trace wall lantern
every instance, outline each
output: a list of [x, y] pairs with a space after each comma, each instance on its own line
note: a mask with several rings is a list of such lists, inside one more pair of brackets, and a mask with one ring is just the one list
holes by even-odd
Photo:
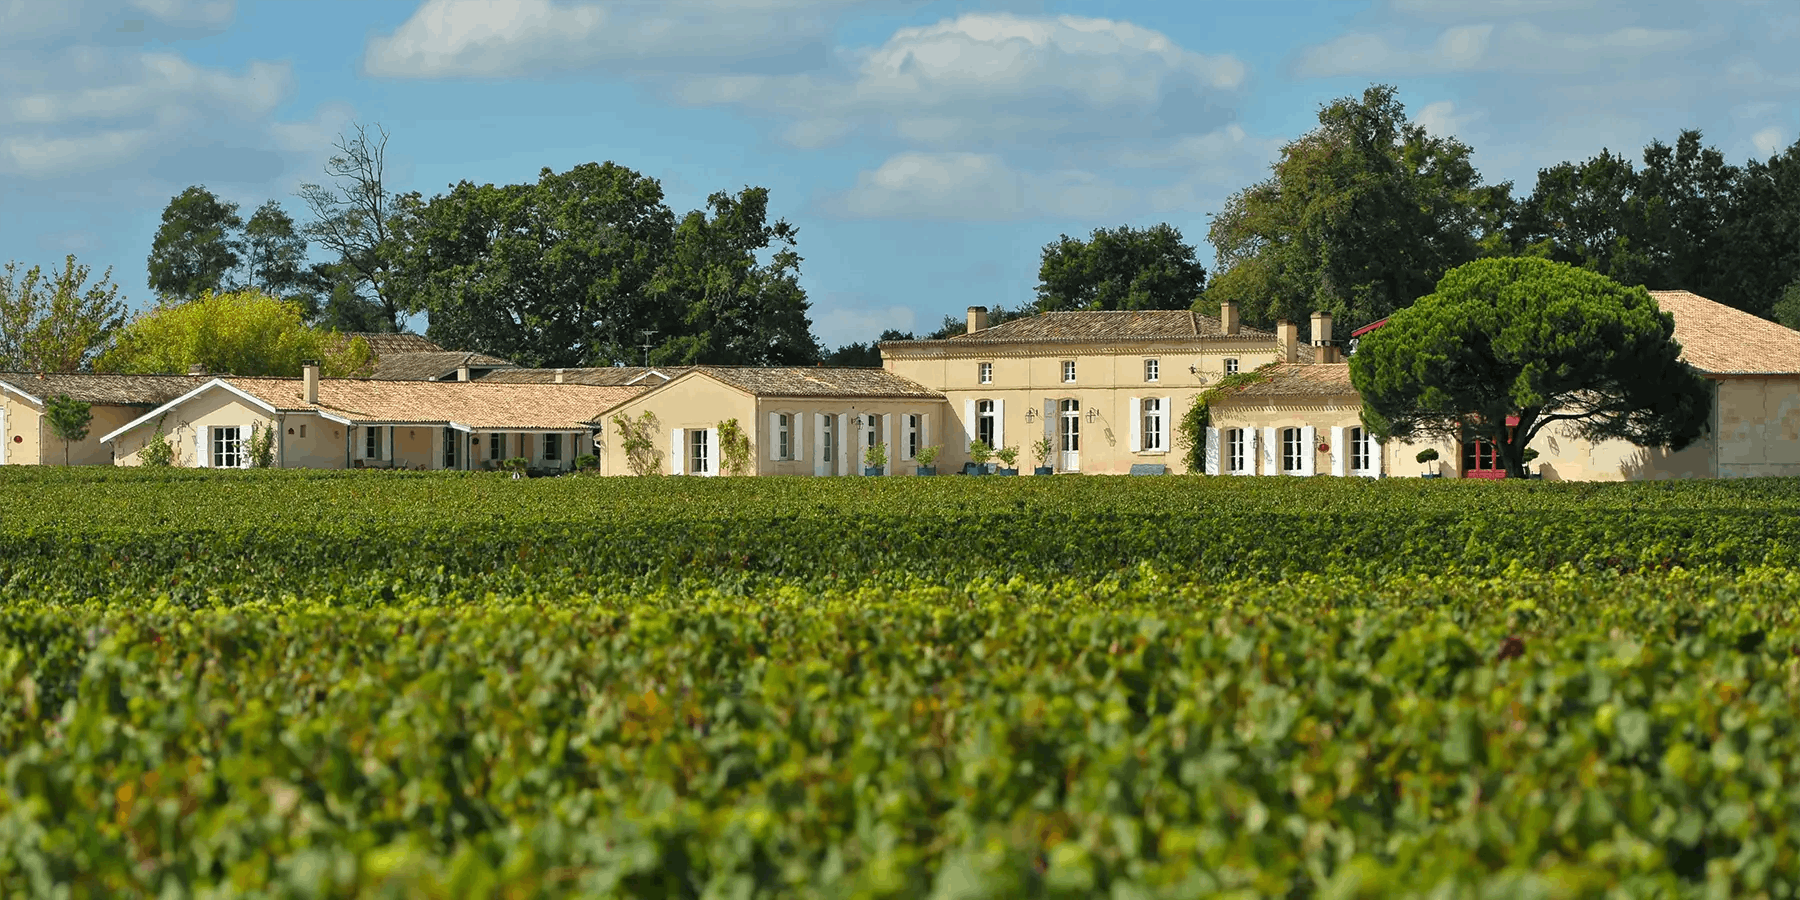
[[1190, 365], [1189, 368], [1190, 374], [1198, 374], [1197, 365]]
[[1037, 417], [1037, 412], [1035, 408], [1028, 406], [1025, 411], [1025, 421], [1028, 423], [1035, 421]]
[[1090, 424], [1098, 420], [1098, 411], [1091, 407], [1086, 412], [1086, 419]]

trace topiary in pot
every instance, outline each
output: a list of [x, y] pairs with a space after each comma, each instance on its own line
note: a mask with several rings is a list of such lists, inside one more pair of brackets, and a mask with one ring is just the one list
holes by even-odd
[[916, 474], [920, 476], [929, 476], [937, 474], [934, 463], [940, 451], [939, 447], [935, 445], [922, 447], [917, 451], [916, 456], [918, 463]]
[[[1427, 448], [1420, 451], [1416, 456], [1416, 460], [1423, 465], [1428, 465], [1440, 458], [1438, 451], [1434, 448]], [[1422, 477], [1432, 478], [1439, 477], [1439, 473], [1429, 471], [1429, 467]]]

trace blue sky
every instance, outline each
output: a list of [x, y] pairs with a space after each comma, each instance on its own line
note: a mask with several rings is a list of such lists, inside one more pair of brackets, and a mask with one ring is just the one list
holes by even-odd
[[296, 186], [318, 179], [332, 140], [354, 120], [389, 129], [390, 188], [436, 193], [458, 180], [512, 184], [588, 161], [614, 161], [659, 179], [676, 213], [700, 206], [711, 191], [768, 186], [774, 213], [797, 225], [816, 334], [828, 348], [890, 328], [926, 328], [969, 305], [1016, 304], [1031, 298], [1041, 246], [1063, 233], [1083, 236], [1096, 227], [1171, 222], [1212, 262], [1204, 231], [1224, 197], [1264, 176], [1280, 145], [1310, 128], [1319, 105], [1378, 81], [1395, 84], [1416, 119], [1471, 143], [1483, 174], [1528, 193], [1538, 168], [1611, 148], [1635, 159], [1647, 141], [1696, 126], [1734, 161], [1776, 153], [1800, 136], [1800, 2], [1562, 0], [1257, 0], [1253, 2], [907, 2], [903, 0], [426, 0], [114, 0], [0, 0], [0, 260], [52, 264], [68, 253], [113, 276], [136, 306], [149, 301], [144, 261], [163, 206], [185, 186], [202, 183], [248, 211], [273, 197], [302, 219]]

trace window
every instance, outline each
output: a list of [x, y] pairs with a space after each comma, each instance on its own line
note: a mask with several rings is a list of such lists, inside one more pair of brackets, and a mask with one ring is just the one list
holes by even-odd
[[1146, 359], [1144, 362], [1144, 382], [1157, 382], [1159, 379], [1159, 359]]
[[1241, 473], [1246, 471], [1245, 438], [1245, 431], [1241, 429], [1230, 429], [1225, 432], [1226, 470], [1233, 473]]
[[1076, 380], [1076, 365], [1075, 361], [1063, 361], [1062, 366], [1062, 381], [1065, 383], [1074, 383]]
[[791, 424], [790, 415], [780, 413], [777, 417], [777, 458], [783, 460], [791, 460], [793, 456], [791, 442]]
[[977, 404], [976, 439], [991, 448], [994, 447], [996, 428], [995, 403], [991, 400], [979, 400]]
[[1148, 398], [1142, 401], [1142, 421], [1141, 425], [1142, 447], [1144, 451], [1163, 451], [1162, 440], [1162, 428], [1163, 414], [1161, 398]]
[[980, 362], [978, 365], [978, 382], [981, 384], [992, 384], [992, 371], [993, 367], [991, 362]]
[[506, 458], [506, 436], [502, 433], [490, 433], [489, 438], [489, 459], [494, 460], [502, 460]]
[[374, 460], [382, 458], [382, 443], [381, 439], [382, 429], [378, 427], [365, 427], [365, 447], [364, 458]]
[[821, 441], [821, 461], [829, 463], [835, 460], [835, 416], [827, 415], [822, 417], [822, 425], [820, 433]]
[[913, 459], [917, 457], [921, 435], [921, 423], [919, 414], [907, 415], [906, 453], [905, 459]]
[[1080, 448], [1080, 408], [1079, 401], [1072, 399], [1060, 400], [1061, 435], [1062, 439], [1061, 449], [1066, 453], [1077, 453]]
[[689, 432], [690, 448], [690, 466], [689, 471], [694, 474], [706, 474], [711, 472], [710, 459], [710, 448], [708, 438], [709, 432], [705, 429], [693, 429]]
[[552, 462], [560, 461], [562, 457], [562, 434], [545, 434], [543, 448], [543, 461]]
[[301, 439], [306, 437], [307, 425], [303, 423], [298, 426], [298, 435]]
[[879, 431], [880, 417], [874, 414], [865, 415], [866, 440], [865, 447], [874, 447], [881, 442]]
[[1281, 430], [1282, 452], [1282, 472], [1287, 473], [1297, 473], [1303, 471], [1302, 463], [1304, 449], [1302, 438], [1303, 433], [1301, 428], [1285, 428]]
[[1225, 374], [1233, 374], [1239, 372], [1238, 360], [1235, 358], [1224, 358], [1223, 365]]
[[1370, 469], [1371, 447], [1372, 442], [1366, 432], [1361, 427], [1352, 427], [1348, 433], [1350, 469], [1353, 473], [1365, 472]]
[[245, 461], [242, 440], [242, 429], [238, 427], [216, 427], [212, 429], [213, 457], [213, 468], [235, 468], [244, 467]]
[[457, 451], [459, 447], [460, 437], [458, 433], [452, 429], [446, 428], [443, 433], [443, 444], [444, 448], [443, 467], [447, 469], [457, 469]]

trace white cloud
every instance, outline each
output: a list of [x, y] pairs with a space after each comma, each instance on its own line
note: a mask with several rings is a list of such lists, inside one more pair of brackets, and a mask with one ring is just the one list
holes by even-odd
[[1530, 22], [1514, 22], [1501, 26], [1484, 23], [1455, 25], [1441, 30], [1429, 44], [1417, 45], [1398, 29], [1385, 32], [1352, 32], [1302, 51], [1297, 65], [1298, 74], [1309, 77], [1372, 76], [1482, 72], [1509, 72], [1539, 74], [1575, 74], [1643, 63], [1657, 56], [1682, 50], [1696, 40], [1694, 33], [1680, 29], [1661, 29], [1631, 26], [1601, 32], [1583, 33], [1551, 31]]
[[365, 50], [363, 66], [370, 75], [394, 78], [512, 78], [605, 65], [654, 70], [663, 68], [713, 70], [722, 62], [778, 57], [824, 38], [832, 13], [848, 4], [840, 0], [619, 0], [605, 3], [558, 0], [427, 0], [391, 35], [372, 37]]
[[826, 203], [828, 211], [844, 217], [995, 221], [1046, 217], [1107, 218], [1122, 214], [1139, 200], [1138, 192], [1082, 172], [1028, 173], [1016, 171], [996, 154], [907, 152], [894, 155], [874, 171], [861, 173], [856, 186]]
[[1121, 21], [1065, 16], [1050, 18], [995, 14], [970, 14], [925, 26], [898, 29], [882, 46], [845, 55], [846, 69], [827, 75], [739, 75], [690, 78], [677, 88], [676, 98], [695, 105], [737, 105], [761, 113], [794, 118], [788, 138], [800, 146], [819, 146], [832, 137], [866, 133], [944, 149], [988, 142], [1028, 143], [1052, 136], [1106, 135], [1115, 138], [1167, 128], [1169, 119], [1200, 119], [1217, 111], [1199, 112], [1200, 99], [1233, 95], [1248, 79], [1245, 64], [1230, 55], [1209, 56], [1187, 51], [1159, 32]]
[[827, 294], [822, 299], [815, 301], [810, 311], [815, 333], [826, 348], [834, 348], [853, 342], [866, 342], [888, 329], [910, 332], [915, 330], [918, 316], [913, 308], [898, 305], [872, 306], [856, 302], [838, 294]]
[[1416, 123], [1435, 136], [1457, 136], [1479, 114], [1458, 115], [1453, 101], [1444, 100], [1431, 103], [1421, 108], [1413, 118]]
[[1783, 130], [1777, 127], [1768, 127], [1755, 132], [1751, 137], [1751, 142], [1759, 156], [1765, 158], [1778, 153], [1785, 145], [1784, 140], [1785, 136]]

